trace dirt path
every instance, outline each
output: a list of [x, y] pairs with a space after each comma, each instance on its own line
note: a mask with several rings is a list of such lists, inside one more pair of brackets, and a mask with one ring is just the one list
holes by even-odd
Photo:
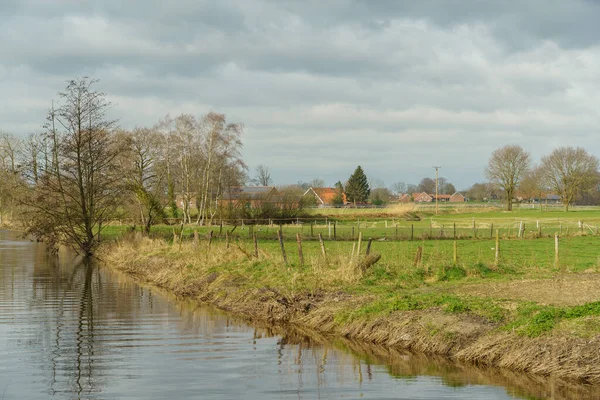
[[558, 278], [550, 279], [529, 279], [506, 282], [495, 282], [466, 285], [457, 288], [452, 292], [459, 294], [500, 299], [526, 301], [531, 301], [546, 305], [573, 306], [591, 302], [600, 301], [600, 274], [592, 273], [584, 273], [580, 274], [566, 274]]

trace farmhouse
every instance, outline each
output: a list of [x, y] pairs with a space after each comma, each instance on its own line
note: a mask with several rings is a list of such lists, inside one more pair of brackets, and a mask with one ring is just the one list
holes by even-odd
[[432, 200], [433, 201], [435, 201], [436, 197], [437, 197], [438, 203], [439, 202], [449, 202], [451, 197], [451, 195], [443, 194], [439, 194], [436, 196], [434, 193], [432, 196], [431, 194]]
[[428, 203], [433, 201], [433, 197], [425, 192], [421, 192], [423, 193], [413, 193], [412, 196], [414, 202], [419, 203]]
[[464, 195], [459, 192], [457, 192], [450, 196], [449, 202], [457, 203], [458, 202], [465, 202], [469, 200], [464, 196]]
[[[402, 194], [399, 199], [399, 202], [406, 203], [413, 201], [417, 203], [426, 203], [435, 202], [436, 198], [436, 194], [427, 194], [425, 191], [420, 193], [413, 193], [412, 196], [408, 194]], [[451, 195], [447, 194], [437, 194], [437, 202], [465, 202], [469, 200], [462, 194], [457, 192]]]
[[398, 199], [398, 202], [403, 203], [407, 203], [412, 202], [413, 199], [412, 198], [410, 194], [406, 193], [402, 194], [401, 194]]
[[538, 203], [547, 204], [560, 204], [561, 202], [561, 198], [559, 195], [553, 194], [549, 194], [545, 195], [540, 198], [533, 198], [529, 200], [533, 203], [540, 204]]
[[[310, 187], [303, 195], [303, 197], [308, 196], [314, 196], [317, 206], [325, 206], [332, 205], [335, 199], [338, 194], [338, 190], [335, 188], [314, 188]], [[344, 192], [342, 200], [344, 205], [346, 202], [346, 196]]]

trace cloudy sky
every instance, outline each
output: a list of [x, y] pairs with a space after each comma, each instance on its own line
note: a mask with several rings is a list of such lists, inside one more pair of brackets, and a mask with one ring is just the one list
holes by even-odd
[[229, 121], [245, 123], [244, 157], [251, 171], [260, 163], [268, 165], [277, 184], [293, 183], [318, 177], [330, 184], [348, 177], [359, 163], [368, 175], [389, 185], [397, 181], [416, 183], [424, 176], [434, 176], [433, 164], [442, 166], [441, 173], [461, 189], [484, 179], [483, 171], [492, 150], [506, 144], [519, 144], [532, 153], [535, 160], [560, 145], [581, 146], [600, 157], [600, 143], [597, 139], [600, 111], [600, 2], [589, 0], [409, 0], [220, 0], [208, 1], [186, 0], [1, 0], [0, 9], [0, 129], [21, 135], [39, 130], [51, 101], [71, 77], [88, 76], [100, 79], [98, 86], [116, 106], [112, 108], [122, 127], [149, 126], [168, 113], [201, 115], [211, 110], [227, 114]]

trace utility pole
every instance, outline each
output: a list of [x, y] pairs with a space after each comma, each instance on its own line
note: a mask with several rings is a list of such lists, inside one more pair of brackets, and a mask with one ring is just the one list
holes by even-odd
[[435, 193], [436, 199], [435, 197], [436, 205], [436, 215], [437, 215], [439, 211], [438, 202], [438, 170], [442, 167], [440, 166], [433, 166], [434, 169], [435, 167], [436, 173], [436, 189]]

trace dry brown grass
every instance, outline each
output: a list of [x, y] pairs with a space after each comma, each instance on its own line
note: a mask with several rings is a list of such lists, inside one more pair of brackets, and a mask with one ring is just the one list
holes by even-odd
[[522, 301], [532, 301], [544, 305], [573, 306], [598, 301], [600, 297], [600, 274], [594, 273], [582, 273], [580, 274], [565, 274], [553, 279], [528, 279], [524, 280], [463, 285], [454, 289], [455, 293], [465, 295]]
[[223, 287], [225, 292], [231, 287], [237, 287], [241, 290], [254, 290], [258, 286], [274, 291], [287, 302], [299, 294], [341, 290], [347, 283], [356, 283], [362, 276], [364, 272], [359, 266], [360, 257], [337, 252], [324, 258], [321, 254], [306, 254], [304, 268], [284, 265], [281, 254], [260, 249], [258, 258], [254, 257], [254, 250], [251, 244], [246, 242], [231, 243], [229, 248], [222, 242], [215, 242], [209, 248], [204, 241], [198, 245], [188, 242], [171, 244], [161, 240], [132, 236], [119, 241], [114, 245], [108, 245], [101, 250], [100, 256], [107, 264], [145, 281], [167, 289], [181, 295], [213, 295]]

